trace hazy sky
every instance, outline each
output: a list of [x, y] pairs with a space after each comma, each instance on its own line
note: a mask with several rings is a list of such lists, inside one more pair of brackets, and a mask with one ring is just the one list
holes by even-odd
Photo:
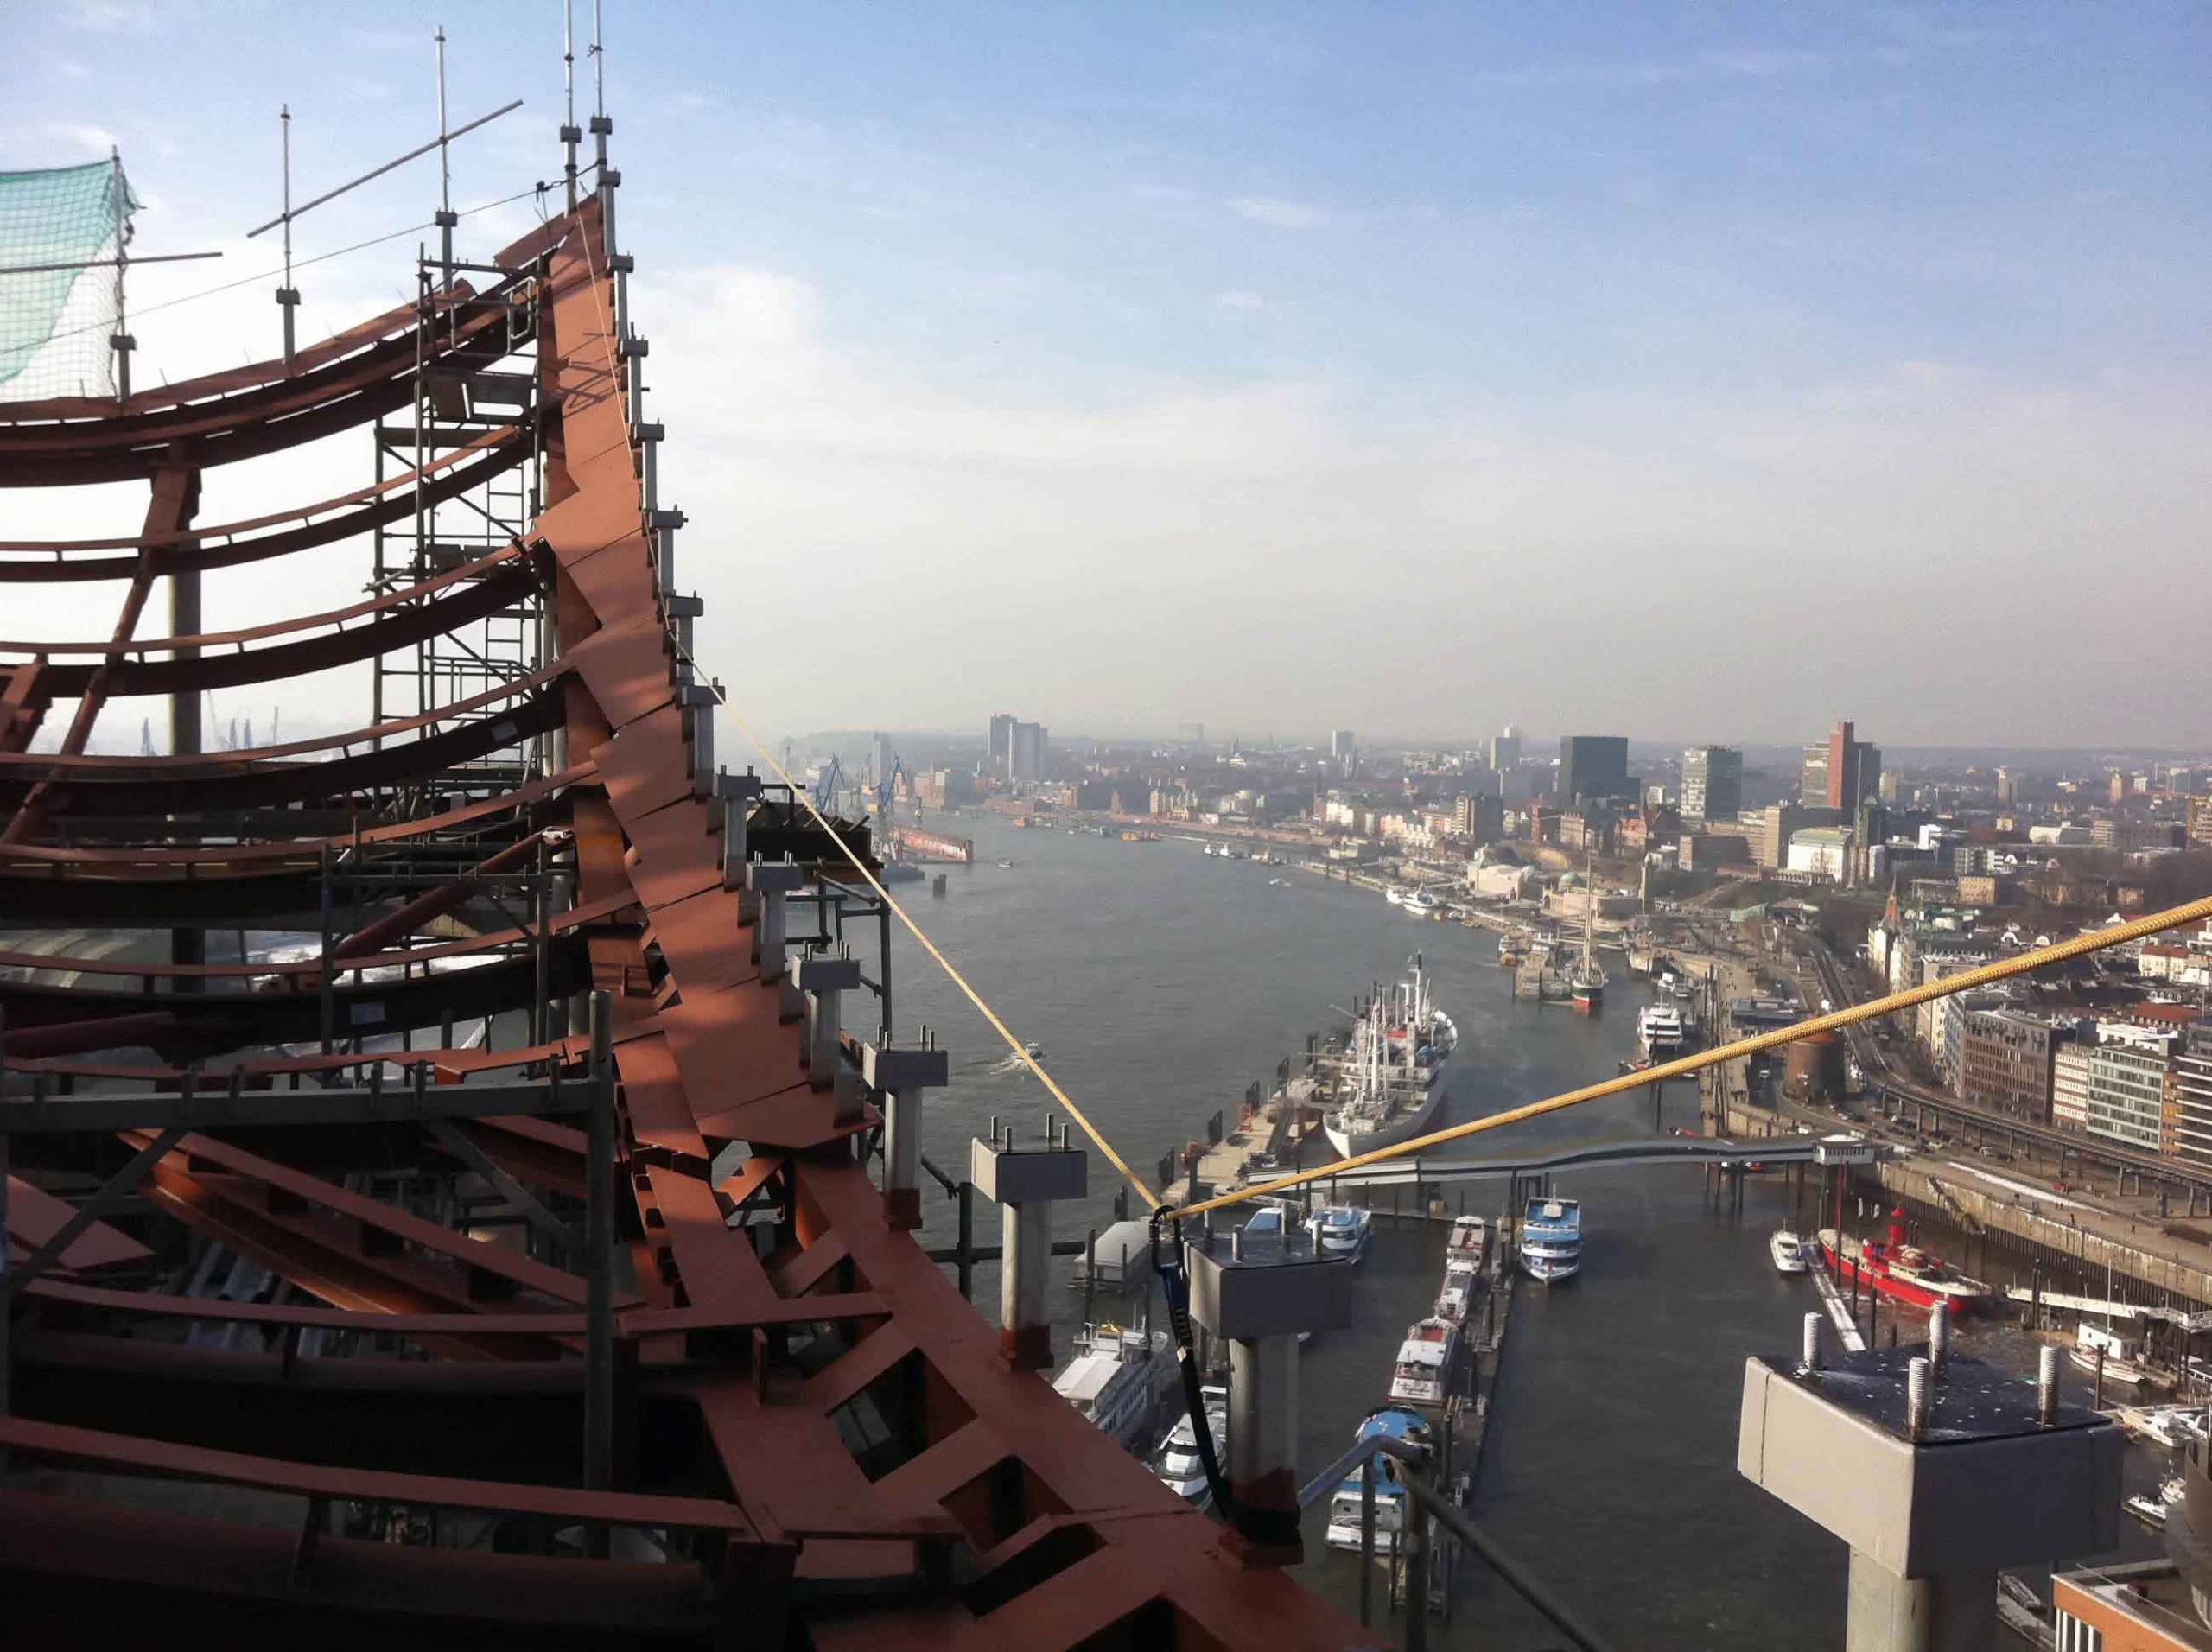
[[[669, 424], [665, 492], [690, 513], [682, 560], [710, 605], [701, 653], [763, 728], [966, 726], [1003, 707], [1067, 730], [1477, 731], [1502, 721], [1678, 738], [1809, 739], [1841, 715], [1883, 742], [2212, 742], [2197, 632], [2165, 618], [2206, 613], [2212, 335], [2206, 324], [2209, 13], [2202, 5], [1834, 6], [640, 6], [607, 5], [609, 104], [656, 416]], [[137, 251], [226, 250], [225, 261], [136, 274], [140, 305], [266, 270], [271, 252], [242, 232], [276, 210], [276, 104], [292, 100], [297, 194], [315, 193], [435, 132], [430, 30], [447, 22], [455, 122], [521, 96], [525, 108], [454, 146], [456, 206], [505, 197], [558, 168], [560, 6], [386, 3], [364, 30], [324, 6], [63, 4], [0, 12], [10, 90], [0, 167], [65, 164], [118, 143], [143, 195]], [[139, 372], [178, 375], [274, 351], [273, 280], [143, 318]], [[312, 336], [397, 298], [410, 286], [412, 237], [301, 272]], [[425, 160], [301, 222], [302, 257], [428, 219], [437, 175]], [[365, 481], [366, 438], [292, 464], [295, 485], [219, 477], [203, 521]], [[10, 500], [10, 537], [136, 522], [142, 493], [101, 504]], [[300, 601], [258, 576], [214, 588], [209, 623], [237, 623]], [[527, 200], [470, 218], [462, 239], [480, 255], [533, 220]], [[363, 555], [328, 560], [331, 603], [358, 589]]]

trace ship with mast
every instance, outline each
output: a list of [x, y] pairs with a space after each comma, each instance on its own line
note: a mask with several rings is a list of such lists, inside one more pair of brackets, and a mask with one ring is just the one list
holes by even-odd
[[1594, 957], [1594, 918], [1598, 899], [1593, 860], [1586, 862], [1584, 890], [1585, 922], [1580, 956], [1568, 969], [1568, 982], [1571, 1002], [1577, 1012], [1592, 1013], [1600, 1007], [1607, 976]]
[[1333, 1094], [1324, 1108], [1323, 1127], [1332, 1147], [1346, 1157], [1395, 1146], [1426, 1128], [1446, 1092], [1442, 1071], [1457, 1045], [1457, 1024], [1435, 1004], [1421, 956], [1414, 955], [1404, 980], [1374, 993], [1363, 1006], [1357, 1023], [1333, 1062]]

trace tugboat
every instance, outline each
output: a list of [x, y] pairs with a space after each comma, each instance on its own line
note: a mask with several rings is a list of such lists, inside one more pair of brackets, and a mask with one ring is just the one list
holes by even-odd
[[1904, 1241], [1904, 1214], [1900, 1207], [1892, 1211], [1886, 1241], [1864, 1241], [1823, 1228], [1817, 1237], [1821, 1255], [1834, 1273], [1839, 1287], [1848, 1290], [1857, 1284], [1879, 1294], [1924, 1309], [1947, 1302], [1955, 1316], [1980, 1312], [1993, 1297], [1990, 1285], [1966, 1275], [1953, 1265]]

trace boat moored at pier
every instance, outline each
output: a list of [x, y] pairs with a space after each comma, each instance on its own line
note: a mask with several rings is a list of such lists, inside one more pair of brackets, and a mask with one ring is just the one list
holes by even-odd
[[1521, 1224], [1518, 1253], [1522, 1270], [1541, 1283], [1564, 1282], [1580, 1273], [1582, 1250], [1581, 1208], [1579, 1199], [1534, 1198], [1528, 1203]]
[[1838, 1286], [1847, 1292], [1856, 1287], [1923, 1309], [1947, 1303], [1955, 1315], [1979, 1312], [1986, 1307], [1994, 1293], [1987, 1283], [1963, 1274], [1958, 1268], [1905, 1241], [1902, 1210], [1892, 1212], [1886, 1241], [1861, 1240], [1831, 1229], [1821, 1229], [1818, 1242], [1822, 1258], [1833, 1271]]
[[1433, 1119], [1446, 1092], [1443, 1071], [1458, 1042], [1457, 1025], [1433, 1002], [1430, 981], [1417, 953], [1404, 981], [1375, 994], [1335, 1064], [1333, 1097], [1324, 1111], [1323, 1126], [1332, 1147], [1346, 1157], [1394, 1146], [1420, 1133]]

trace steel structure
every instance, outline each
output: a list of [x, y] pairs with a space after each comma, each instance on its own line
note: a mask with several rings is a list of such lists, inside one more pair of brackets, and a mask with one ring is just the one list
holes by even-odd
[[[918, 1242], [918, 1088], [934, 1052], [891, 1042], [890, 981], [861, 977], [838, 937], [883, 913], [834, 875], [867, 825], [814, 819], [713, 757], [712, 689], [697, 682], [673, 558], [681, 514], [661, 506], [641, 382], [602, 113], [594, 190], [487, 264], [423, 264], [417, 301], [280, 359], [123, 397], [0, 407], [0, 486], [130, 481], [148, 491], [143, 530], [129, 538], [0, 544], [0, 582], [83, 582], [122, 593], [106, 636], [0, 642], [1, 1004], [0, 1622], [12, 1647], [217, 1628], [228, 1640], [478, 1647], [510, 1630], [573, 1645], [1343, 1648], [1363, 1632], [1230, 1541], [1000, 1350], [1000, 1340]], [[197, 708], [212, 688], [284, 681], [357, 661], [374, 671], [372, 715], [344, 734], [203, 755]], [[210, 630], [196, 616], [202, 569], [285, 560], [360, 535], [372, 543], [372, 586], [360, 601], [244, 630]], [[219, 525], [196, 522], [201, 475], [368, 426], [376, 473], [358, 492]], [[170, 696], [176, 736], [167, 756], [93, 754], [89, 731], [111, 696]], [[182, 622], [148, 637], [143, 612], [163, 580]], [[249, 930], [308, 937], [288, 960], [242, 944]], [[58, 751], [29, 750], [54, 708], [75, 702]], [[746, 646], [773, 648], [779, 624], [760, 615]]]

